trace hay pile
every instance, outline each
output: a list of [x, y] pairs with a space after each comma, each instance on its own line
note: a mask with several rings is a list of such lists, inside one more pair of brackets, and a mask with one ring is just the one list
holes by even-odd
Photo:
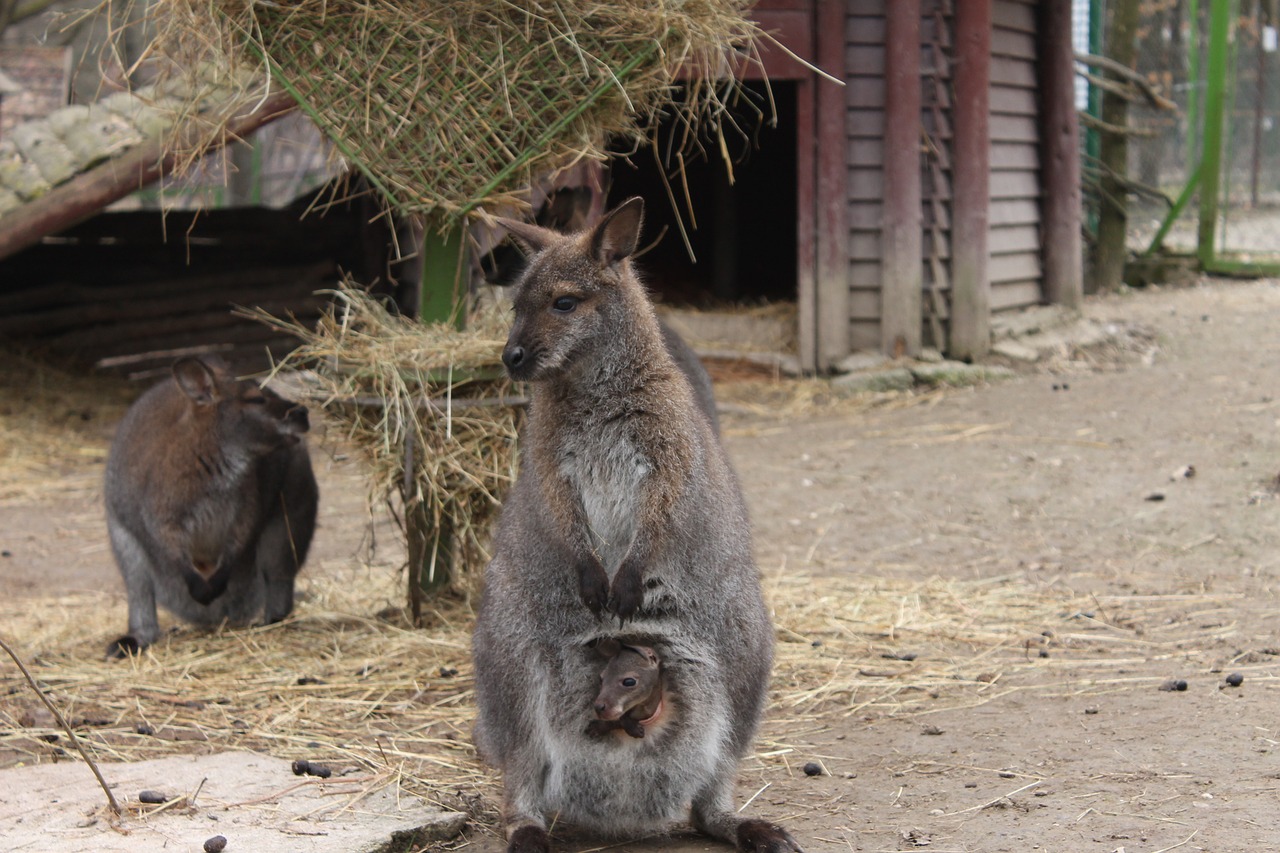
[[[347, 440], [366, 456], [369, 473], [368, 501], [371, 508], [397, 497], [410, 548], [410, 606], [421, 615], [414, 572], [424, 563], [428, 587], [445, 578], [458, 592], [474, 593], [483, 564], [489, 560], [489, 534], [502, 498], [516, 474], [516, 442], [523, 400], [515, 396], [499, 356], [506, 336], [505, 321], [496, 308], [476, 314], [466, 331], [442, 323], [424, 324], [391, 312], [383, 302], [350, 283], [332, 292], [334, 302], [315, 326], [277, 318], [258, 308], [243, 313], [298, 337], [303, 343], [276, 367], [301, 370], [307, 382], [300, 394], [342, 425]], [[415, 525], [439, 533], [423, 543], [414, 537]]]
[[[583, 159], [605, 159], [608, 146], [637, 141], [661, 109], [679, 110], [683, 134], [703, 121], [716, 134], [733, 78], [753, 57], [761, 33], [747, 17], [748, 0], [702, 0], [696, 3], [622, 2], [603, 4], [588, 0], [532, 0], [516, 3], [458, 0], [424, 3], [413, 0], [297, 0], [288, 4], [219, 0], [155, 0], [149, 12], [157, 52], [184, 69], [227, 68], [260, 81], [268, 75], [289, 91], [353, 166], [398, 209], [458, 219], [478, 207], [521, 206], [534, 176]], [[675, 104], [670, 96], [682, 69], [702, 72], [689, 85], [689, 97]], [[688, 136], [675, 142], [676, 148], [697, 143]]]

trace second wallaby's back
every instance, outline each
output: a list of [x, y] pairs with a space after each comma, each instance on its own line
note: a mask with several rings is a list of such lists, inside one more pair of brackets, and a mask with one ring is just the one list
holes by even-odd
[[[512, 377], [530, 383], [529, 418], [521, 444], [521, 474], [504, 504], [474, 636], [478, 717], [475, 736], [482, 755], [503, 769], [509, 850], [546, 850], [548, 814], [610, 835], [650, 832], [692, 810], [693, 823], [711, 836], [767, 853], [798, 849], [784, 831], [770, 823], [736, 816], [730, 802], [738, 761], [751, 744], [762, 711], [771, 666], [772, 633], [751, 551], [750, 527], [742, 493], [715, 430], [666, 345], [652, 305], [630, 262], [641, 230], [642, 204], [634, 198], [582, 233], [562, 235], [522, 223], [503, 222], [533, 253], [514, 293], [515, 319], [502, 357]], [[600, 684], [595, 644], [624, 634], [655, 650], [673, 697], [643, 739], [587, 736]]]

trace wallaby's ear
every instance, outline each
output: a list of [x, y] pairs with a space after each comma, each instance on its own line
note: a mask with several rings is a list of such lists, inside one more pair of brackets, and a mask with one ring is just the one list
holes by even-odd
[[197, 405], [209, 405], [217, 401], [219, 397], [215, 378], [209, 367], [198, 358], [185, 357], [176, 361], [172, 368], [174, 378], [180, 389]]
[[608, 637], [604, 637], [596, 639], [593, 644], [595, 652], [604, 659], [611, 659], [617, 656], [622, 649], [622, 645], [617, 639]]
[[531, 253], [537, 252], [547, 248], [557, 236], [553, 231], [531, 223], [503, 217], [495, 217], [494, 221], [506, 230], [520, 245]]
[[607, 213], [593, 229], [590, 245], [591, 255], [605, 266], [611, 266], [632, 255], [638, 245], [643, 217], [644, 203], [642, 197], [636, 196], [626, 200], [615, 209]]

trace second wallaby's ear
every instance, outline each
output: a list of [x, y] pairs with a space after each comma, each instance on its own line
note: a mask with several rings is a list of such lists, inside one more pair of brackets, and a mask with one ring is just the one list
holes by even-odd
[[620, 642], [613, 638], [604, 637], [599, 639], [594, 642], [594, 649], [597, 654], [604, 658], [610, 659], [618, 655], [622, 647]]
[[551, 244], [557, 235], [553, 231], [534, 224], [518, 220], [501, 217], [497, 217], [494, 221], [506, 230], [524, 248], [531, 253], [541, 251]]
[[199, 359], [184, 356], [173, 364], [172, 371], [175, 381], [186, 396], [198, 405], [209, 405], [217, 401], [219, 397], [215, 378], [209, 367]]
[[644, 203], [641, 197], [636, 196], [628, 199], [616, 208], [606, 214], [594, 228], [591, 239], [591, 253], [602, 265], [611, 266], [632, 255], [638, 245], [643, 219]]

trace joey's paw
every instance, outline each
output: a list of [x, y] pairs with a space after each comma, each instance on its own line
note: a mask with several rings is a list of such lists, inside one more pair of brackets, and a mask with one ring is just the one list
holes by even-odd
[[512, 833], [508, 841], [507, 853], [546, 853], [550, 850], [549, 837], [545, 830], [537, 826], [524, 826]]
[[132, 635], [125, 635], [110, 643], [107, 648], [106, 653], [108, 659], [121, 659], [140, 653], [144, 647]]
[[767, 821], [755, 819], [741, 821], [737, 830], [737, 847], [740, 853], [803, 853], [802, 849], [786, 830], [779, 826]]
[[600, 617], [608, 604], [609, 594], [609, 582], [607, 574], [599, 562], [593, 559], [586, 559], [578, 566], [579, 590], [582, 601], [595, 616]]
[[644, 593], [643, 583], [639, 570], [625, 562], [616, 575], [613, 583], [609, 602], [611, 611], [617, 615], [622, 623], [633, 616], [643, 603]]

